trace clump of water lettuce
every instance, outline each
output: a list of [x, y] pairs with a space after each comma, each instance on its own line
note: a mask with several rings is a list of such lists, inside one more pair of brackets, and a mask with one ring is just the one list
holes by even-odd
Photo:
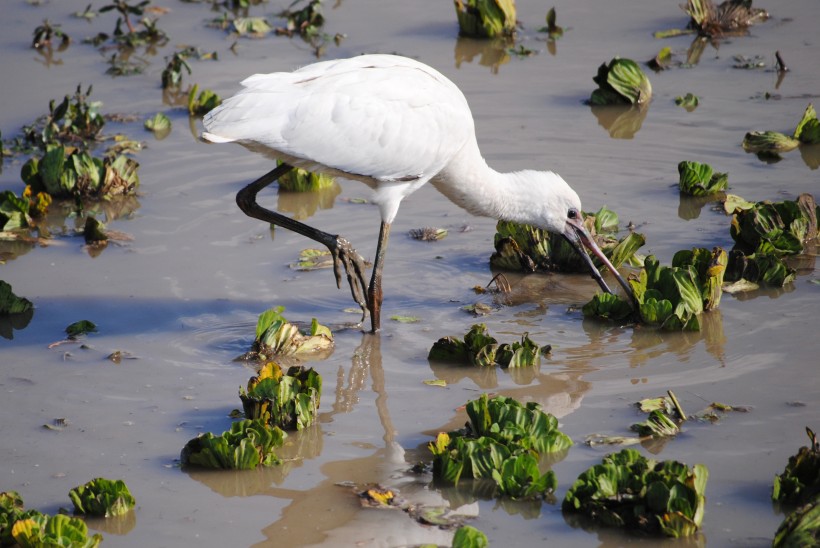
[[481, 323], [473, 325], [463, 339], [451, 336], [443, 337], [434, 343], [428, 354], [428, 360], [451, 362], [482, 366], [492, 366], [497, 365], [503, 368], [532, 366], [540, 363], [541, 356], [549, 353], [551, 349], [550, 345], [541, 346], [532, 341], [526, 332], [521, 338], [521, 342], [505, 343], [499, 344], [497, 340], [490, 335], [485, 324]]
[[496, 494], [522, 499], [534, 499], [548, 497], [557, 486], [557, 481], [551, 469], [542, 474], [538, 466], [538, 456], [565, 451], [573, 444], [572, 440], [558, 429], [557, 418], [540, 410], [540, 405], [534, 402], [523, 404], [511, 398], [500, 396], [490, 398], [484, 393], [479, 399], [468, 402], [466, 408], [469, 420], [462, 430], [447, 433], [441, 432], [428, 446], [433, 455], [433, 476], [435, 480], [444, 484], [457, 484], [461, 478], [492, 479], [495, 483]]
[[326, 354], [333, 350], [333, 337], [330, 329], [322, 325], [314, 318], [309, 331], [305, 333], [301, 332], [298, 327], [290, 323], [283, 317], [284, 307], [280, 306], [267, 310], [261, 314], [257, 323], [255, 340], [249, 357], [255, 357], [263, 361], [274, 356], [282, 356], [305, 357]]
[[788, 135], [775, 131], [751, 131], [746, 134], [742, 143], [743, 148], [748, 152], [757, 153], [761, 158], [772, 157], [778, 158], [780, 153], [788, 152], [797, 148], [802, 144], [820, 144], [820, 120], [818, 120], [816, 111], [811, 102], [805, 110], [792, 135]]
[[240, 396], [243, 406], [245, 417], [249, 419], [260, 419], [270, 426], [274, 426], [287, 430], [301, 430], [315, 422], [319, 410], [322, 383], [321, 376], [313, 368], [307, 369], [301, 366], [292, 366], [285, 373], [277, 363], [269, 362], [261, 368], [260, 372], [249, 380], [246, 391], [240, 389]]
[[99, 533], [89, 537], [87, 525], [82, 519], [70, 517], [62, 514], [50, 516], [33, 509], [25, 510], [23, 500], [16, 491], [0, 492], [0, 546], [42, 547], [65, 546], [84, 548], [94, 548], [100, 544], [103, 538]]
[[[494, 241], [495, 251], [490, 259], [491, 266], [499, 269], [528, 272], [543, 271], [586, 272], [589, 268], [573, 247], [561, 236], [532, 226], [504, 221], [498, 221]], [[645, 242], [644, 236], [638, 233], [631, 232], [619, 240], [616, 236], [619, 220], [617, 214], [604, 206], [597, 213], [584, 213], [584, 226], [593, 237], [600, 248], [617, 269], [623, 263], [638, 265], [642, 260], [636, 253]]]
[[280, 190], [292, 192], [316, 192], [333, 186], [334, 182], [334, 177], [320, 173], [315, 173], [299, 168], [293, 168], [277, 180]]
[[799, 548], [820, 545], [820, 495], [810, 502], [790, 513], [779, 526], [773, 541], [773, 548]]
[[192, 439], [186, 444], [181, 453], [180, 459], [182, 467], [195, 466], [207, 468], [243, 470], [255, 469], [259, 466], [270, 466], [277, 465], [281, 462], [275, 454], [274, 449], [282, 446], [286, 435], [280, 428], [268, 426], [266, 422], [260, 419], [250, 420], [246, 419], [233, 423], [229, 430], [218, 436], [209, 432]]
[[728, 174], [715, 172], [710, 165], [693, 161], [683, 161], [678, 164], [679, 180], [680, 192], [694, 196], [704, 196], [716, 193], [725, 190], [728, 185]]
[[671, 266], [662, 266], [654, 256], [646, 257], [643, 268], [636, 279], [632, 277], [629, 282], [639, 306], [636, 319], [629, 302], [616, 295], [606, 293], [598, 294], [583, 307], [584, 316], [606, 318], [616, 321], [635, 319], [643, 323], [674, 331], [685, 330], [698, 331], [700, 327], [699, 314], [718, 307], [722, 293], [721, 288], [728, 258], [724, 250], [717, 247], [710, 251], [704, 248], [694, 248], [690, 250], [681, 250], [674, 255]]
[[566, 513], [580, 513], [603, 525], [677, 538], [691, 536], [697, 533], [701, 525], [705, 508], [705, 489], [708, 478], [708, 468], [702, 464], [696, 464], [691, 469], [682, 463], [672, 460], [658, 462], [644, 457], [634, 449], [624, 449], [618, 453], [608, 455], [598, 464], [583, 472], [569, 489], [562, 504], [562, 510]]
[[806, 431], [810, 441], [809, 446], [802, 446], [796, 454], [791, 456], [782, 474], [776, 475], [773, 484], [772, 497], [773, 501], [796, 505], [805, 504], [820, 495], [820, 443], [815, 432], [807, 427]]
[[135, 500], [124, 481], [120, 480], [111, 480], [104, 478], [96, 478], [83, 485], [70, 489], [69, 496], [75, 508], [75, 513], [95, 516], [108, 517], [123, 515], [135, 506]]
[[599, 67], [597, 75], [592, 79], [600, 87], [592, 92], [589, 101], [590, 105], [619, 105], [628, 104], [640, 106], [648, 104], [652, 96], [652, 87], [648, 78], [637, 63], [630, 59], [615, 57], [608, 64], [604, 63]]
[[461, 35], [476, 38], [493, 38], [512, 35], [515, 31], [516, 25], [516, 10], [514, 0], [453, 0], [458, 20]]
[[7, 316], [17, 314], [22, 314], [33, 310], [33, 303], [27, 299], [14, 294], [11, 285], [0, 279], [0, 316]]

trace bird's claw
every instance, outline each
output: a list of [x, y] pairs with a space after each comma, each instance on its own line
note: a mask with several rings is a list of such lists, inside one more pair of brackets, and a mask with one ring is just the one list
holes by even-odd
[[362, 309], [362, 322], [363, 322], [369, 309], [366, 298], [368, 285], [365, 278], [366, 268], [366, 262], [345, 238], [336, 236], [335, 245], [329, 247], [334, 263], [334, 273], [337, 283], [337, 287], [341, 288], [342, 276], [342, 269], [344, 269], [351, 291], [352, 296], [354, 300]]

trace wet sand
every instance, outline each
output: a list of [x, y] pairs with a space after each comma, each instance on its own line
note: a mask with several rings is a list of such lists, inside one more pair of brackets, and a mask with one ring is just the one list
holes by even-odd
[[[767, 547], [783, 515], [769, 501], [772, 479], [806, 440], [804, 426], [819, 428], [815, 327], [820, 294], [813, 254], [806, 258], [794, 284], [738, 296], [726, 295], [699, 333], [665, 333], [585, 321], [578, 309], [598, 288], [587, 276], [512, 276], [514, 296], [483, 321], [498, 338], [515, 339], [525, 333], [554, 350], [535, 372], [482, 371], [430, 365], [425, 355], [440, 335], [463, 335], [476, 320], [460, 307], [492, 298], [475, 295], [471, 287], [489, 283], [494, 221], [469, 216], [428, 186], [404, 201], [396, 221], [386, 260], [383, 333], [375, 338], [354, 329], [336, 330], [336, 350], [328, 360], [313, 364], [324, 377], [320, 424], [289, 439], [286, 454], [294, 458], [281, 468], [240, 473], [182, 472], [175, 462], [188, 439], [203, 431], [223, 432], [251, 370], [233, 361], [252, 342], [256, 317], [269, 306], [284, 305], [287, 319], [338, 326], [356, 320], [348, 290], [336, 290], [330, 271], [296, 272], [287, 267], [311, 241], [247, 218], [234, 205], [236, 190], [271, 168], [268, 160], [236, 146], [199, 143], [200, 121], [163, 103], [160, 74], [175, 45], [188, 44], [219, 53], [220, 61], [191, 61], [193, 74], [184, 80], [229, 96], [247, 74], [293, 69], [315, 59], [299, 38], [240, 39], [235, 54], [229, 49], [234, 40], [203, 23], [218, 15], [202, 5], [168, 1], [159, 25], [172, 39], [155, 53], [143, 75], [113, 78], [105, 74], [105, 57], [79, 39], [114, 27], [111, 12], [90, 23], [69, 17], [88, 3], [71, 0], [35, 6], [16, 0], [5, 6], [0, 28], [0, 128], [5, 139], [46, 111], [48, 102], [91, 83], [104, 113], [133, 113], [139, 122], [106, 124], [105, 134], [121, 132], [148, 145], [139, 155], [141, 184], [139, 200], [107, 208], [108, 227], [133, 237], [91, 258], [73, 232], [75, 220], [54, 215], [49, 245], [35, 246], [0, 265], [1, 278], [38, 307], [29, 326], [0, 341], [0, 490], [17, 490], [29, 506], [49, 513], [70, 505], [68, 490], [98, 476], [125, 479], [139, 505], [125, 520], [89, 523], [115, 546], [402, 546], [426, 542], [449, 543], [448, 533], [420, 526], [401, 513], [366, 510], [341, 482], [384, 483], [411, 500], [463, 506], [494, 545], [614, 546], [666, 544], [609, 530], [586, 531], [567, 524], [557, 503], [531, 506], [456, 499], [405, 473], [414, 462], [429, 459], [424, 446], [436, 432], [461, 426], [467, 417], [456, 408], [485, 391], [542, 403], [577, 444], [555, 466], [559, 502], [574, 478], [612, 449], [584, 446], [589, 433], [625, 434], [638, 417], [630, 403], [674, 389], [686, 410], [696, 411], [715, 401], [752, 407], [749, 413], [728, 415], [717, 424], [688, 424], [676, 439], [640, 450], [657, 458], [706, 463], [710, 471], [703, 533], [693, 545]], [[692, 37], [653, 40], [651, 32], [686, 24], [676, 2], [571, 3], [555, 6], [565, 34], [550, 50], [537, 31], [548, 6], [519, 0], [520, 42], [539, 54], [482, 65], [500, 54], [459, 37], [449, 1], [424, 6], [391, 0], [373, 4], [348, 1], [325, 5], [326, 32], [347, 34], [340, 46], [328, 45], [324, 59], [374, 52], [406, 54], [436, 67], [462, 88], [471, 105], [483, 154], [498, 170], [555, 169], [578, 191], [588, 212], [606, 205], [648, 237], [645, 249], [667, 263], [679, 248], [731, 246], [728, 218], [708, 203], [701, 207], [678, 196], [676, 166], [680, 160], [697, 160], [729, 173], [730, 191], [750, 200], [795, 198], [800, 192], [818, 193], [817, 151], [790, 151], [779, 164], [766, 165], [739, 147], [745, 131], [771, 129], [789, 133], [820, 88], [814, 2], [761, 4], [774, 18], [741, 36], [707, 47], [697, 67], [649, 74], [655, 96], [643, 120], [610, 118], [585, 106], [598, 65], [618, 55], [643, 62], [667, 44], [684, 56]], [[293, 198], [270, 190], [263, 202], [347, 237], [365, 257], [373, 257], [379, 218], [362, 184], [343, 182], [339, 196]], [[48, 62], [29, 46], [33, 29], [46, 17], [61, 24], [75, 42]], [[762, 56], [770, 67], [778, 49], [791, 69], [777, 89], [775, 71], [732, 69], [734, 55]], [[100, 328], [83, 342], [49, 347], [78, 319], [92, 319]], [[142, 129], [142, 120], [160, 110], [172, 117], [173, 132], [160, 142]], [[413, 241], [406, 232], [425, 225], [448, 228], [447, 238], [435, 243]], [[21, 192], [20, 160], [5, 160], [0, 188]], [[701, 105], [690, 114], [672, 100], [688, 92], [701, 96]], [[250, 10], [252, 15], [270, 15], [282, 7], [274, 2]], [[105, 357], [117, 349], [135, 356], [116, 365]], [[388, 319], [395, 314], [419, 316], [420, 323], [402, 324]], [[56, 418], [68, 419], [62, 432], [45, 429]], [[427, 379], [446, 379], [447, 388], [425, 385]]]

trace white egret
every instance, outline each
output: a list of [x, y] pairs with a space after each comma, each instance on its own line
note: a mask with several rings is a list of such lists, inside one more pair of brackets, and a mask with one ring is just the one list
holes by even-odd
[[[632, 298], [631, 289], [584, 229], [580, 198], [560, 176], [550, 171], [498, 172], [489, 167], [478, 149], [471, 110], [458, 87], [435, 69], [406, 57], [379, 54], [315, 63], [292, 72], [253, 75], [240, 83], [245, 88], [204, 116], [203, 139], [216, 143], [235, 142], [279, 160], [283, 163], [237, 193], [237, 204], [247, 215], [294, 231], [325, 245], [332, 253], [337, 286], [341, 285], [341, 268], [345, 270], [354, 300], [371, 316], [372, 331], [379, 331], [382, 299], [382, 270], [391, 226], [402, 200], [429, 181], [452, 202], [476, 215], [533, 225], [564, 236], [590, 266], [591, 274], [603, 290], [612, 293], [583, 247], [597, 255]], [[381, 225], [371, 279], [365, 283], [365, 262], [346, 239], [322, 231], [262, 207], [255, 201], [258, 192], [294, 167], [364, 182], [374, 190], [373, 201], [380, 207]]]

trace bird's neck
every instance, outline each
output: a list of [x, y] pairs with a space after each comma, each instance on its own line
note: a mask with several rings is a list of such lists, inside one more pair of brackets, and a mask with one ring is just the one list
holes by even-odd
[[522, 172], [501, 173], [489, 167], [480, 152], [474, 137], [431, 182], [443, 194], [455, 204], [475, 215], [526, 224], [539, 224], [533, 213], [539, 208], [533, 206], [543, 189], [533, 188], [531, 179], [522, 176]]

